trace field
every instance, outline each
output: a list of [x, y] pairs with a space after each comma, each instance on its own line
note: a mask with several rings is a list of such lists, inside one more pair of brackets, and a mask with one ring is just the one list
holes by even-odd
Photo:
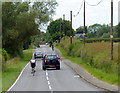
[[118, 57], [118, 45], [116, 42], [114, 45], [114, 60], [111, 60], [110, 53], [110, 42], [100, 42], [86, 43], [84, 47], [83, 42], [81, 42], [78, 40], [73, 39], [73, 44], [69, 44], [69, 42], [68, 44], [69, 38], [65, 38], [67, 39], [63, 39], [60, 44], [59, 43], [57, 47], [61, 50], [62, 50], [63, 55], [68, 59], [69, 59], [76, 63], [80, 65], [83, 65], [88, 71], [89, 72], [94, 76], [96, 76], [96, 77], [112, 84], [118, 85], [118, 64], [119, 66]]

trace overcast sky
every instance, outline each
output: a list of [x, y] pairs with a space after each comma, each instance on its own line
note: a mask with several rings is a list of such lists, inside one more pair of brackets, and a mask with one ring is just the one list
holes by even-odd
[[[102, 1], [99, 5], [95, 6], [88, 6], [90, 5], [86, 4], [86, 25], [88, 26], [96, 23], [103, 24], [110, 24], [111, 20], [111, 0], [103, 0]], [[79, 10], [81, 5], [83, 1], [84, 0], [56, 0], [58, 3], [59, 4], [56, 10], [56, 15], [52, 18], [55, 20], [59, 18], [63, 18], [63, 14], [65, 14], [65, 18], [66, 20], [70, 20], [70, 11], [74, 12], [73, 13], [73, 15], [76, 15]], [[75, 17], [73, 16], [73, 28], [75, 29], [81, 26], [83, 26], [83, 5], [82, 8], [79, 14]], [[120, 0], [113, 0], [114, 4], [114, 25], [117, 25], [118, 23], [118, 3]], [[99, 2], [100, 1], [102, 0], [87, 0], [85, 1], [88, 2], [90, 4], [95, 4]]]

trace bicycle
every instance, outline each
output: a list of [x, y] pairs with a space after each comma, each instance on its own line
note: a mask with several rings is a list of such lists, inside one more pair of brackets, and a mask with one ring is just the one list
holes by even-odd
[[54, 51], [54, 47], [52, 47], [53, 52]]
[[31, 75], [32, 73], [34, 77], [35, 75], [35, 71], [36, 73], [35, 68], [32, 68], [32, 70]]

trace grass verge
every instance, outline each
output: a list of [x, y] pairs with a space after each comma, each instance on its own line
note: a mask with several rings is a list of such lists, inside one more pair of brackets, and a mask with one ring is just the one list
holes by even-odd
[[65, 58], [72, 61], [73, 62], [79, 65], [84, 68], [93, 76], [97, 78], [110, 84], [117, 85], [118, 85], [118, 76], [115, 76], [113, 72], [113, 74], [108, 74], [99, 69], [94, 68], [86, 64], [87, 63], [82, 61], [81, 62], [80, 57], [77, 57], [67, 56], [67, 54], [63, 48], [59, 46], [56, 46], [56, 48], [58, 48], [61, 52], [64, 57]]
[[2, 92], [2, 72], [0, 72], [0, 93]]
[[7, 90], [14, 82], [20, 73], [21, 71], [28, 62], [32, 57], [33, 49], [27, 49], [29, 50], [24, 50], [23, 54], [23, 58], [14, 58], [10, 60], [7, 62], [7, 66], [5, 70], [2, 74], [2, 91], [7, 91]]

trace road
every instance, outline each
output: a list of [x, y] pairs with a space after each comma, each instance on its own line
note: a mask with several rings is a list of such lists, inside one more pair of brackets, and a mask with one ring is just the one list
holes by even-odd
[[[62, 61], [61, 62], [61, 68], [60, 70], [50, 69], [45, 70], [47, 71], [42, 70], [42, 60], [37, 60], [37, 64], [35, 76], [32, 76], [31, 71], [30, 64], [27, 65], [21, 74], [19, 78], [16, 82], [9, 90], [10, 91], [101, 91], [101, 89], [99, 89], [92, 85], [88, 83], [81, 78], [74, 71]], [[38, 48], [34, 51], [40, 51], [44, 53], [45, 54], [55, 53], [53, 52], [55, 51], [52, 51], [50, 47], [46, 46], [42, 46], [41, 48]]]

